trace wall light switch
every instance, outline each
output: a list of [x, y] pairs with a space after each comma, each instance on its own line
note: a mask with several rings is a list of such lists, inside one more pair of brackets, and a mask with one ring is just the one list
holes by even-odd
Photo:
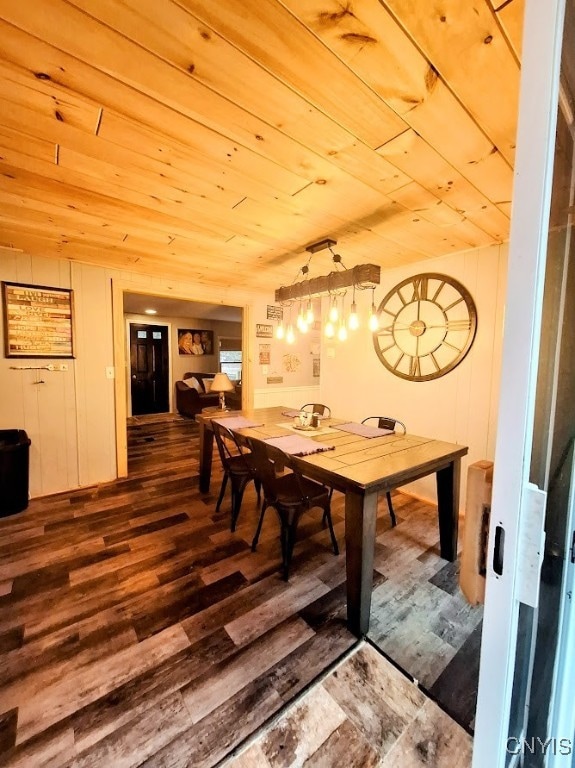
[[110, 366], [106, 367], [106, 378], [109, 379], [114, 379], [115, 377], [115, 370], [113, 366]]
[[333, 347], [327, 347], [327, 351], [326, 349], [328, 359], [329, 358], [335, 358], [335, 348]]
[[269, 367], [266, 365], [262, 365], [262, 375], [267, 375], [269, 370]]

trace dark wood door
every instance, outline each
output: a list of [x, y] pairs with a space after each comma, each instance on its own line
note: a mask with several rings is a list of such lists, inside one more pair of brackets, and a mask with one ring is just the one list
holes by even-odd
[[132, 415], [169, 412], [168, 334], [168, 326], [147, 325], [131, 323], [130, 328], [131, 391]]

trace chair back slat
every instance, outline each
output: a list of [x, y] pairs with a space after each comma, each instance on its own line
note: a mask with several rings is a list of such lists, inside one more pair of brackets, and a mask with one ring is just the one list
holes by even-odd
[[222, 464], [223, 472], [222, 483], [218, 500], [216, 504], [216, 514], [220, 510], [228, 480], [231, 480], [232, 502], [231, 531], [234, 532], [240, 509], [245, 488], [250, 481], [254, 480], [259, 506], [260, 496], [260, 483], [255, 473], [250, 454], [244, 450], [233, 432], [224, 425], [212, 420], [212, 427]]
[[212, 426], [222, 465], [225, 467], [233, 457], [237, 456], [239, 452], [237, 443], [232, 432], [225, 426], [213, 420]]
[[286, 456], [277, 449], [273, 455], [270, 455], [269, 447], [265, 442], [258, 440], [253, 440], [248, 438], [248, 445], [250, 449], [253, 464], [256, 474], [259, 478], [263, 486], [265, 498], [272, 504], [277, 500], [278, 492], [276, 470], [276, 464], [280, 464], [280, 456]]
[[383, 429], [389, 429], [397, 432], [396, 427], [399, 425], [404, 435], [406, 432], [406, 428], [405, 424], [401, 421], [392, 417], [382, 416], [371, 416], [364, 419], [363, 418], [362, 425], [372, 420], [376, 420], [378, 428]]
[[309, 403], [302, 406], [299, 410], [306, 411], [310, 411], [326, 418], [331, 418], [331, 409], [327, 405], [319, 403]]

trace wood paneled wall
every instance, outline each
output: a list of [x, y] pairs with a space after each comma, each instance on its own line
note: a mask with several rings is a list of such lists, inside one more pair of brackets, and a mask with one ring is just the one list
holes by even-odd
[[69, 288], [74, 290], [74, 324], [76, 359], [67, 361], [70, 368], [65, 372], [12, 370], [10, 366], [47, 365], [51, 360], [9, 359], [2, 357], [0, 364], [0, 428], [24, 428], [32, 441], [30, 456], [30, 491], [32, 496], [43, 495], [75, 487], [115, 478], [115, 440], [109, 429], [114, 417], [114, 382], [105, 378], [105, 368], [113, 364], [110, 278], [105, 269], [69, 262], [0, 251], [0, 279]]

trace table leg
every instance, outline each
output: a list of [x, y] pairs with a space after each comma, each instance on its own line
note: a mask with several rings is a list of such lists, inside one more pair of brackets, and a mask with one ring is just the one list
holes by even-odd
[[345, 491], [345, 516], [347, 595], [347, 613], [349, 629], [359, 637], [366, 635], [369, 628], [371, 596], [373, 580], [373, 568], [376, 522], [377, 508], [377, 492], [366, 495], [351, 491]]
[[449, 561], [454, 561], [457, 556], [458, 526], [459, 516], [460, 474], [460, 459], [456, 459], [445, 468], [437, 472], [437, 489], [440, 544], [440, 551], [441, 557]]
[[204, 422], [200, 422], [199, 429], [199, 470], [200, 474], [199, 479], [199, 488], [202, 493], [208, 493], [210, 488], [213, 447], [214, 436], [212, 430], [207, 428]]

